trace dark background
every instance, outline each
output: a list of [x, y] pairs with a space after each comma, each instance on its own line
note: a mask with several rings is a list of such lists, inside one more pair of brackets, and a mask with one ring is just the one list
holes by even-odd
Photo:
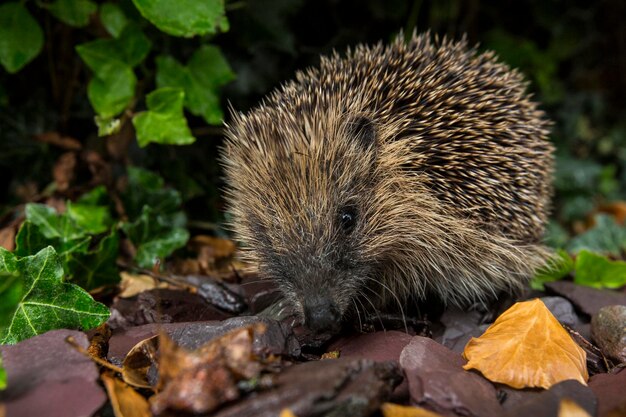
[[[320, 55], [336, 50], [341, 52], [351, 45], [391, 40], [400, 31], [427, 31], [456, 38], [466, 33], [471, 44], [479, 43], [481, 49], [494, 49], [505, 62], [522, 70], [530, 81], [530, 89], [554, 122], [552, 138], [558, 148], [554, 221], [550, 229], [550, 239], [574, 229], [605, 203], [625, 199], [626, 165], [626, 3], [620, 0], [588, 1], [501, 1], [315, 0], [246, 0], [226, 2], [230, 31], [208, 40], [221, 47], [238, 78], [223, 90], [224, 109], [229, 102], [236, 110], [245, 111], [282, 82], [292, 78], [296, 70], [317, 64]], [[132, 163], [156, 170], [184, 194], [186, 209], [191, 220], [221, 222], [220, 175], [216, 157], [222, 134], [221, 127], [207, 127], [202, 120], [187, 115], [198, 142], [185, 147], [151, 145], [143, 150], [131, 143], [127, 156], [112, 155], [104, 139], [96, 137], [92, 110], [84, 93], [90, 75], [74, 52], [74, 45], [93, 39], [88, 31], [70, 28], [34, 9], [35, 16], [44, 22], [46, 41], [45, 52], [16, 75], [0, 72], [0, 214], [42, 192], [52, 180], [52, 167], [63, 151], [33, 140], [32, 135], [52, 130], [76, 138], [111, 162], [116, 174], [122, 174], [125, 164]], [[148, 34], [156, 45], [183, 61], [206, 39], [179, 39], [165, 36], [152, 27]], [[147, 77], [147, 91], [152, 90], [154, 81]]]

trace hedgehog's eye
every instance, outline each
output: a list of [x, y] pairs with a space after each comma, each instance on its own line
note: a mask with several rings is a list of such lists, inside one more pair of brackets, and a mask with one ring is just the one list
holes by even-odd
[[356, 224], [357, 214], [357, 210], [353, 207], [345, 207], [340, 211], [339, 215], [339, 219], [340, 225], [342, 229], [345, 233], [350, 233], [354, 228]]

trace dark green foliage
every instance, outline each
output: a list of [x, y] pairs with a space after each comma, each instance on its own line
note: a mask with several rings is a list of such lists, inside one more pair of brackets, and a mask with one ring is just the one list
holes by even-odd
[[69, 328], [90, 329], [97, 326], [107, 319], [109, 315], [108, 307], [94, 301], [88, 293], [76, 285], [63, 282], [63, 267], [53, 247], [48, 247], [33, 255], [20, 258], [0, 247], [0, 272], [20, 275], [23, 287], [23, 291], [16, 308], [9, 317], [4, 317], [4, 321], [9, 323], [0, 327], [0, 344], [13, 344], [22, 340], [53, 329], [62, 328]]
[[190, 236], [186, 228], [186, 215], [180, 210], [181, 198], [179, 191], [168, 188], [164, 188], [163, 179], [149, 171], [130, 167], [128, 174], [128, 185], [123, 197], [130, 222], [122, 224], [123, 230], [137, 249], [135, 260], [139, 266], [151, 269], [157, 260], [161, 262], [176, 249], [184, 246]]

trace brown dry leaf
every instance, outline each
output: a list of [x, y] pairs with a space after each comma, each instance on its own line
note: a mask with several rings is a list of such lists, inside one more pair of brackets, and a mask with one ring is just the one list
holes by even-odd
[[567, 398], [565, 398], [560, 402], [558, 414], [558, 417], [591, 417], [589, 413], [575, 402]]
[[66, 191], [69, 187], [70, 183], [74, 180], [75, 173], [74, 173], [77, 163], [77, 157], [75, 152], [66, 152], [59, 157], [53, 168], [53, 177], [58, 191]]
[[129, 351], [124, 360], [122, 366], [122, 377], [126, 383], [135, 387], [144, 388], [153, 388], [148, 379], [147, 375], [150, 368], [157, 363], [157, 353], [159, 346], [159, 336], [153, 336], [138, 343]]
[[193, 236], [187, 245], [190, 249], [198, 254], [197, 259], [198, 265], [201, 271], [206, 274], [218, 274], [222, 272], [230, 272], [231, 268], [230, 263], [236, 251], [236, 244], [231, 240], [203, 235]]
[[57, 132], [45, 132], [37, 135], [34, 135], [34, 139], [44, 143], [48, 143], [66, 150], [76, 151], [82, 149], [82, 144], [78, 140], [68, 136], [62, 136]]
[[463, 369], [476, 369], [491, 381], [505, 384], [514, 388], [539, 387], [547, 389], [559, 382], [570, 379], [574, 379], [585, 385], [588, 378], [585, 351], [574, 342], [568, 333], [539, 299], [516, 303], [506, 311], [478, 338], [472, 338], [466, 346], [463, 353], [468, 362]]
[[384, 417], [443, 417], [439, 414], [420, 407], [406, 406], [390, 403], [384, 403], [381, 407], [381, 411]]
[[253, 343], [255, 336], [265, 331], [266, 327], [262, 322], [247, 327], [236, 329], [202, 346], [193, 352], [176, 345], [170, 338], [163, 334], [160, 337], [159, 374], [158, 393], [151, 398], [152, 411], [157, 415], [167, 410], [201, 414], [209, 413], [223, 403], [239, 398], [240, 393], [237, 385], [238, 381], [251, 379], [259, 376], [262, 366], [253, 351]]
[[13, 251], [15, 248], [15, 242], [16, 228], [11, 225], [4, 228], [0, 229], [0, 247], [2, 247], [9, 251]]
[[118, 297], [123, 298], [130, 298], [142, 292], [156, 288], [168, 288], [168, 284], [157, 280], [150, 276], [141, 274], [135, 275], [124, 271], [120, 273], [121, 279], [120, 287], [122, 290]]
[[612, 203], [606, 204], [599, 207], [598, 211], [602, 213], [606, 213], [610, 215], [615, 219], [618, 224], [624, 224], [626, 220], [626, 201], [618, 201]]
[[236, 246], [233, 241], [226, 239], [203, 235], [197, 235], [190, 239], [188, 245], [193, 250], [198, 251], [202, 248], [207, 248], [211, 249], [213, 259], [219, 259], [232, 257], [236, 249]]
[[114, 412], [116, 417], [148, 417], [152, 416], [149, 406], [148, 401], [131, 387], [122, 381], [105, 373], [100, 376], [104, 384]]

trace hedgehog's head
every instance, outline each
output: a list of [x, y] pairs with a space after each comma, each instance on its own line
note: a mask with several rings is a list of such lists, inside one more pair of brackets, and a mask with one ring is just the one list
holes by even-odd
[[261, 274], [274, 279], [305, 320], [306, 326], [316, 331], [337, 331], [344, 315], [364, 299], [375, 299], [380, 296], [365, 286], [375, 275], [376, 263], [368, 251], [373, 232], [378, 226], [375, 221], [377, 208], [373, 200], [379, 177], [377, 169], [378, 129], [370, 116], [362, 114], [344, 114], [338, 117], [326, 116], [289, 115], [266, 108], [261, 115], [259, 111], [237, 116], [228, 130], [228, 140], [223, 151], [222, 160], [225, 168], [231, 223], [251, 260], [258, 263]]

